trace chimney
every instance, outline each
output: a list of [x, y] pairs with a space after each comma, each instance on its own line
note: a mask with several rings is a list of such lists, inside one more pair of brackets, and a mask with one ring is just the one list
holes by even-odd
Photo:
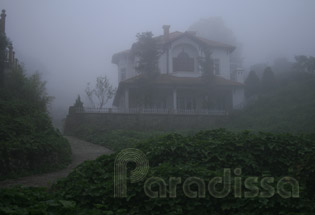
[[167, 41], [169, 40], [169, 35], [170, 31], [169, 33], [170, 28], [170, 25], [163, 25], [164, 35], [164, 40]]
[[0, 31], [1, 33], [5, 33], [5, 27], [6, 13], [5, 12], [7, 11], [3, 10], [2, 10], [0, 22]]

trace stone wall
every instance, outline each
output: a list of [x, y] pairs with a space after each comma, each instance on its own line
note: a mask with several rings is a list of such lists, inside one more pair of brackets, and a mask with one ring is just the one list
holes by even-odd
[[205, 129], [209, 129], [215, 127], [219, 123], [226, 120], [227, 116], [196, 115], [176, 114], [158, 114], [150, 113], [151, 114], [136, 113], [77, 113], [74, 111], [70, 111], [66, 119], [65, 124], [64, 131], [65, 135], [76, 135], [80, 132], [90, 130], [103, 130], [101, 131], [121, 129], [144, 131], [150, 131], [154, 130], [163, 131], [188, 130]]

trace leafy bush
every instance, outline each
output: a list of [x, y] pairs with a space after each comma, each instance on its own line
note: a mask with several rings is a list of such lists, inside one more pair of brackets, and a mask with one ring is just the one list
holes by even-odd
[[51, 171], [57, 169], [64, 168], [71, 160], [71, 149], [69, 144], [65, 138], [57, 131], [51, 129], [41, 133], [22, 136], [18, 136], [6, 141], [1, 141], [0, 146], [0, 179], [4, 179], [9, 177], [13, 177], [36, 173]]
[[[145, 131], [123, 130], [108, 130], [104, 131], [95, 129], [85, 128], [80, 127], [79, 131], [81, 132], [76, 132], [76, 136], [92, 143], [102, 145], [114, 151], [118, 151], [126, 148], [130, 148], [135, 147], [139, 143], [151, 138], [156, 137], [170, 133], [165, 131]], [[197, 130], [179, 130], [175, 133], [179, 133], [185, 136], [194, 134], [198, 132]]]
[[[97, 160], [85, 162], [77, 168], [65, 179], [56, 184], [54, 188], [62, 198], [68, 201], [73, 201], [85, 208], [99, 208], [106, 214], [189, 214], [237, 214], [241, 215], [250, 214], [311, 214], [315, 209], [314, 203], [315, 197], [313, 191], [315, 187], [313, 182], [315, 178], [315, 135], [299, 135], [244, 132], [234, 133], [222, 129], [220, 130], [203, 131], [191, 136], [185, 137], [179, 134], [171, 134], [150, 139], [137, 145], [137, 148], [144, 152], [150, 162], [150, 167], [147, 177], [162, 177], [168, 186], [170, 177], [182, 177], [182, 183], [178, 185], [176, 198], [170, 198], [168, 189], [166, 198], [150, 198], [144, 193], [143, 186], [144, 182], [132, 183], [128, 182], [128, 193], [127, 198], [114, 198], [114, 164], [117, 154], [100, 156]], [[211, 178], [222, 175], [223, 168], [241, 168], [241, 174], [242, 180], [252, 175], [261, 178], [268, 176], [274, 177], [276, 181], [285, 176], [293, 177], [299, 182], [300, 198], [291, 198], [285, 199], [278, 195], [268, 198], [255, 197], [251, 198], [244, 198], [243, 192], [241, 198], [235, 197], [234, 191], [224, 198], [215, 198], [206, 193], [205, 198], [187, 198], [181, 188], [185, 179], [192, 176], [200, 177], [207, 183]], [[232, 172], [232, 187], [235, 186], [234, 176]], [[247, 191], [243, 183], [242, 190]], [[127, 168], [134, 169], [134, 165]], [[158, 191], [155, 186], [153, 191]], [[197, 188], [192, 186], [193, 191]], [[257, 184], [260, 189], [265, 190]], [[273, 182], [272, 186], [277, 187]]]
[[5, 178], [13, 176], [22, 175], [26, 173], [32, 173], [41, 172], [63, 167], [69, 163], [71, 159], [71, 149], [69, 144], [65, 138], [63, 138], [61, 134], [53, 128], [51, 121], [47, 113], [36, 109], [38, 108], [31, 105], [26, 101], [15, 99], [6, 100], [0, 99], [0, 172], [0, 178]]
[[163, 133], [164, 132], [143, 132], [127, 130], [108, 130], [110, 131], [98, 132], [94, 132], [81, 137], [82, 138], [92, 143], [102, 145], [112, 150], [116, 151], [120, 150], [124, 148], [128, 148], [133, 147], [138, 143], [153, 136], [156, 136]]
[[78, 207], [75, 202], [62, 199], [58, 198], [54, 194], [43, 188], [26, 188], [17, 187], [13, 188], [7, 189], [2, 189], [0, 193], [0, 214], [20, 215], [31, 214], [39, 214], [62, 215], [87, 215], [85, 214], [93, 215], [97, 215], [102, 214], [100, 210], [94, 209], [86, 209]]

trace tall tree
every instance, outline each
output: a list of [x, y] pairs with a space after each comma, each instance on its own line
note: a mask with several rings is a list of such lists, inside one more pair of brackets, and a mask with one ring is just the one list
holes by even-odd
[[[37, 107], [42, 109], [42, 111], [47, 111], [47, 107], [54, 99], [54, 97], [53, 96], [49, 96], [46, 89], [46, 81], [43, 81], [42, 82], [40, 73], [37, 70], [34, 74], [29, 77], [28, 87], [30, 92], [29, 93], [24, 95], [25, 97], [26, 95], [29, 101], [34, 103]], [[22, 69], [23, 71], [23, 68], [19, 68]]]
[[245, 93], [246, 97], [249, 97], [254, 96], [259, 94], [260, 90], [260, 81], [255, 71], [251, 70], [246, 80], [245, 81]]
[[199, 63], [201, 71], [203, 76], [209, 77], [213, 77], [214, 73], [214, 63], [212, 58], [211, 57], [211, 52], [209, 48], [205, 47], [203, 50], [204, 56], [199, 58]]
[[295, 57], [296, 63], [294, 65], [295, 70], [299, 72], [305, 72], [313, 74], [315, 74], [315, 57], [311, 56], [308, 57], [303, 55], [300, 55]]
[[158, 62], [160, 54], [156, 40], [153, 38], [153, 34], [150, 32], [144, 32], [142, 33], [138, 33], [137, 36], [137, 42], [132, 46], [132, 50], [137, 59], [137, 64], [136, 69], [138, 73], [143, 75], [147, 77], [155, 77], [158, 73], [159, 75]]
[[4, 73], [6, 57], [6, 51], [9, 44], [8, 40], [4, 33], [0, 32], [0, 86], [2, 86], [4, 79], [3, 81], [4, 77]]
[[106, 76], [100, 76], [96, 78], [96, 83], [94, 87], [95, 88], [90, 88], [90, 86], [89, 82], [85, 90], [87, 96], [91, 104], [94, 108], [101, 109], [107, 104], [110, 99], [112, 99], [115, 94], [116, 90], [117, 89], [113, 87]]

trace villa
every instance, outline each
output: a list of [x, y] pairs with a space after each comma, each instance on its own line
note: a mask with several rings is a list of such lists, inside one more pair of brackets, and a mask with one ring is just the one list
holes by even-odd
[[[230, 54], [235, 50], [234, 46], [210, 40], [197, 36], [195, 32], [170, 32], [170, 25], [163, 25], [164, 32], [163, 35], [154, 37], [158, 45], [161, 54], [158, 61], [159, 75], [146, 84], [142, 82], [143, 78], [137, 72], [135, 68], [137, 64], [137, 59], [132, 52], [131, 49], [117, 53], [112, 56], [112, 63], [116, 64], [118, 68], [118, 76], [119, 86], [113, 104], [118, 109], [127, 112], [150, 112], [182, 114], [210, 114], [227, 113], [232, 110], [242, 108], [244, 101], [243, 71], [239, 69], [232, 71], [230, 61]], [[204, 56], [203, 49], [206, 46], [211, 52], [211, 57], [213, 61], [213, 66], [214, 76], [210, 79], [203, 76], [199, 63], [199, 59]]]

